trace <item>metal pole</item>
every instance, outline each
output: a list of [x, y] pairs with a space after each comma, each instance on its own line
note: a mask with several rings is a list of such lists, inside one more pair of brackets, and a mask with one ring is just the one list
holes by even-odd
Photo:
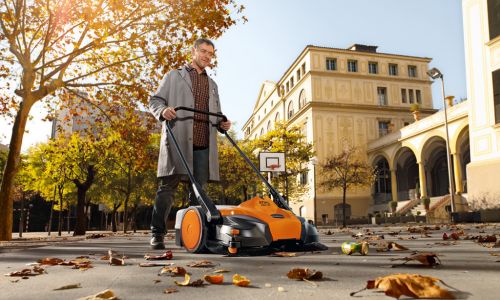
[[447, 116], [447, 105], [445, 100], [445, 96], [444, 81], [443, 75], [441, 75], [442, 87], [442, 93], [444, 109], [445, 122], [446, 140], [446, 150], [447, 162], [449, 181], [449, 190], [451, 199], [450, 204], [451, 202], [451, 213], [454, 213], [456, 211], [455, 204], [455, 198], [454, 200], [455, 190], [454, 181], [452, 172], [451, 161], [451, 157], [449, 143], [448, 119]]
[[317, 226], [317, 202], [316, 185], [316, 165], [317, 164], [313, 163], [313, 180], [314, 198], [314, 225]]

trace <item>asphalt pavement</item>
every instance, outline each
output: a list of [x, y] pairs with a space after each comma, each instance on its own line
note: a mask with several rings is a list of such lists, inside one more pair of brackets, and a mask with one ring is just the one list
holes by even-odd
[[[34, 235], [25, 239], [0, 244], [0, 299], [76, 299], [110, 289], [120, 299], [314, 299], [350, 299], [350, 293], [364, 288], [368, 280], [397, 273], [419, 274], [436, 277], [457, 290], [449, 289], [457, 299], [500, 299], [498, 288], [500, 280], [500, 255], [500, 249], [493, 243], [479, 243], [473, 239], [464, 239], [480, 236], [495, 235], [500, 238], [500, 224], [471, 224], [454, 227], [443, 225], [437, 228], [433, 225], [414, 225], [354, 227], [342, 230], [337, 228], [321, 228], [321, 241], [330, 248], [321, 252], [297, 252], [296, 256], [284, 257], [265, 255], [258, 256], [230, 257], [212, 254], [191, 254], [175, 246], [173, 238], [167, 240], [167, 248], [173, 251], [173, 260], [163, 261], [184, 268], [191, 274], [191, 279], [195, 280], [221, 269], [227, 270], [222, 285], [205, 284], [201, 287], [177, 286], [174, 281], [183, 281], [184, 277], [173, 277], [166, 275], [157, 275], [162, 267], [139, 267], [140, 263], [146, 262], [144, 254], [161, 255], [164, 251], [159, 250], [153, 251], [148, 248], [149, 235], [144, 233], [112, 235], [96, 238], [72, 238], [68, 236], [63, 238], [39, 239]], [[3, 275], [33, 267], [31, 264], [47, 256], [68, 261], [85, 255], [93, 267], [85, 270], [74, 269], [70, 266], [44, 266], [45, 273], [27, 279]], [[288, 278], [287, 273], [294, 268], [308, 268], [323, 272], [323, 280], [296, 281]], [[436, 253], [442, 265], [430, 267], [416, 261], [390, 260], [396, 258], [410, 257], [414, 251]], [[360, 241], [365, 238], [370, 244], [369, 254], [365, 256], [358, 254], [346, 255], [341, 252], [341, 244], [346, 241]], [[109, 265], [107, 260], [100, 259], [107, 254], [109, 248], [124, 256], [125, 266]], [[367, 299], [393, 299], [378, 290], [364, 290], [354, 298]], [[244, 275], [251, 281], [249, 287], [241, 287], [231, 284], [234, 273]], [[393, 241], [409, 249], [403, 250], [376, 251]], [[214, 266], [206, 268], [188, 267], [189, 263], [208, 259]], [[454, 232], [460, 236], [458, 241], [451, 239], [444, 241], [442, 237], [445, 232], [449, 235]], [[53, 290], [68, 285], [78, 285], [77, 289]], [[176, 288], [177, 292], [166, 294], [164, 290]]]

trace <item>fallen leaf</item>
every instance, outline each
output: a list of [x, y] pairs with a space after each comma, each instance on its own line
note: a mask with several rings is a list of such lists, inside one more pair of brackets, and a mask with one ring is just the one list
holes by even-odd
[[452, 238], [454, 240], [459, 240], [459, 234], [455, 232], [454, 232], [450, 234], [450, 238]]
[[274, 253], [270, 255], [272, 256], [279, 257], [296, 257], [296, 253], [288, 252], [274, 252]]
[[48, 258], [44, 258], [37, 261], [39, 264], [46, 265], [50, 265], [52, 266], [57, 265], [63, 262], [64, 262], [64, 260], [59, 258], [47, 257]]
[[408, 248], [397, 243], [393, 242], [389, 242], [388, 247], [388, 248], [392, 250], [399, 251], [409, 250]]
[[168, 275], [177, 276], [183, 276], [188, 273], [187, 272], [183, 267], [163, 267], [160, 271], [159, 275], [168, 274]]
[[227, 273], [231, 271], [229, 270], [223, 269], [219, 269], [212, 272], [215, 273]]
[[166, 294], [169, 294], [174, 293], [179, 291], [175, 288], [168, 288], [164, 290], [165, 295]]
[[444, 240], [448, 240], [449, 238], [449, 237], [446, 232], [444, 233], [443, 234], [442, 239]]
[[199, 279], [195, 281], [191, 282], [190, 281], [190, 275], [188, 274], [184, 274], [185, 278], [183, 282], [174, 281], [175, 284], [179, 286], [186, 286], [199, 287], [203, 285], [204, 284], [202, 279]]
[[478, 243], [494, 243], [498, 240], [497, 239], [495, 235], [490, 235], [486, 236], [479, 236], [478, 241]]
[[244, 276], [238, 274], [234, 274], [232, 279], [233, 285], [239, 286], [242, 287], [246, 287], [250, 284], [250, 280], [248, 279]]
[[161, 255], [151, 255], [147, 254], [143, 257], [147, 260], [170, 260], [173, 258], [173, 254], [172, 251], [168, 250], [166, 252]]
[[333, 233], [329, 230], [324, 234], [328, 235], [332, 235]]
[[35, 266], [31, 269], [24, 269], [20, 271], [12, 272], [7, 274], [3, 274], [6, 276], [15, 277], [21, 277], [24, 279], [30, 278], [27, 276], [35, 276], [40, 275], [46, 273], [44, 269], [40, 267]]
[[206, 281], [212, 284], [222, 284], [224, 280], [224, 276], [222, 275], [206, 275], [202, 278]]
[[322, 272], [306, 268], [294, 268], [287, 273], [287, 277], [290, 279], [305, 280], [318, 280], [322, 279], [323, 275]]
[[416, 274], [394, 274], [383, 277], [379, 277], [374, 280], [367, 281], [367, 287], [359, 291], [351, 293], [351, 297], [357, 293], [366, 289], [373, 289], [378, 288], [384, 290], [386, 295], [396, 298], [400, 298], [402, 295], [414, 298], [452, 299], [456, 298], [448, 291], [434, 284], [438, 282], [444, 283], [440, 279]]
[[86, 235], [86, 239], [95, 239], [107, 236], [103, 234], [88, 234], [90, 235]]
[[406, 261], [402, 264], [405, 264], [410, 261], [417, 261], [427, 266], [434, 266], [442, 264], [437, 255], [437, 254], [429, 252], [425, 252], [423, 253], [416, 253], [410, 256], [402, 258], [394, 258], [390, 259], [393, 261], [398, 260], [404, 260]]
[[142, 267], [149, 267], [166, 266], [170, 266], [174, 264], [175, 263], [158, 262], [147, 262], [143, 263], [140, 263], [139, 266]]
[[52, 290], [55, 290], [53, 291], [60, 290], [65, 290], [70, 289], [81, 288], [81, 284], [79, 283], [75, 284], [66, 285]]
[[281, 287], [278, 287], [277, 291], [278, 289], [278, 292], [285, 292], [286, 291], [283, 287], [279, 286]]
[[210, 261], [206, 260], [202, 260], [202, 261], [193, 262], [187, 265], [190, 267], [208, 268], [216, 266]]
[[156, 284], [161, 282], [161, 280], [155, 279], [157, 280], [153, 280], [153, 283]]
[[108, 289], [109, 290], [105, 290], [94, 295], [89, 296], [77, 299], [78, 300], [118, 300], [118, 298], [114, 295], [113, 291]]
[[116, 252], [116, 251], [110, 249], [109, 251], [108, 249], [109, 264], [112, 265], [121, 266], [125, 265], [125, 261], [123, 256], [120, 257]]

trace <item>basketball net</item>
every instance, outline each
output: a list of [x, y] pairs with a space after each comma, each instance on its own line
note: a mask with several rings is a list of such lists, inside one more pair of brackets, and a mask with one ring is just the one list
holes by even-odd
[[272, 171], [271, 170], [272, 177], [278, 177], [279, 175], [279, 171], [275, 171], [276, 169], [280, 167], [280, 165], [278, 164], [272, 164], [268, 166]]

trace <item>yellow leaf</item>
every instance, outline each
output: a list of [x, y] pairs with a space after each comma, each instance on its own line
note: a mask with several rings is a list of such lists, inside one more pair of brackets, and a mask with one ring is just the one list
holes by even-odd
[[403, 295], [416, 298], [452, 299], [456, 298], [447, 290], [444, 289], [434, 284], [441, 281], [441, 280], [437, 278], [415, 274], [395, 274], [382, 277], [380, 277], [374, 280], [368, 281], [367, 286], [368, 289], [378, 288], [384, 290], [387, 296], [398, 298]]
[[232, 280], [234, 285], [236, 285], [242, 287], [246, 287], [250, 284], [250, 280], [249, 280], [244, 276], [238, 274], [234, 274]]

